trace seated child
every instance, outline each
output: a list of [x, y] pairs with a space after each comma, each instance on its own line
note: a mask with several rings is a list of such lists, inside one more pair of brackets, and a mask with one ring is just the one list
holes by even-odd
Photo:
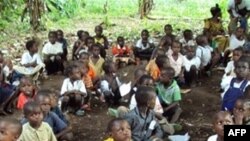
[[29, 77], [31, 76], [35, 82], [36, 81], [37, 81], [40, 74], [42, 73], [45, 66], [45, 64], [43, 63], [41, 58], [38, 53], [38, 43], [34, 40], [29, 40], [26, 44], [26, 46], [27, 52], [23, 53], [21, 61], [21, 66], [14, 66], [14, 70], [21, 74], [22, 74]]
[[[89, 36], [90, 37], [86, 38], [85, 43], [86, 41], [86, 48], [88, 49], [87, 52], [91, 54], [92, 48], [92, 47], [95, 43], [95, 39], [93, 37]], [[86, 52], [84, 49], [83, 51], [79, 51], [79, 54], [81, 54], [81, 52]]]
[[97, 79], [96, 76], [96, 74], [93, 66], [88, 62], [90, 62], [90, 58], [89, 60], [90, 56], [89, 53], [85, 52], [82, 52], [79, 56], [79, 60], [81, 63], [88, 64], [88, 72], [87, 73], [90, 77], [93, 82], [96, 82], [93, 80]]
[[66, 61], [67, 61], [68, 49], [67, 50], [68, 45], [67, 41], [64, 37], [64, 34], [62, 30], [60, 29], [58, 30], [57, 31], [57, 36], [58, 42], [62, 44], [63, 54], [62, 55], [62, 59]]
[[30, 79], [26, 77], [22, 77], [24, 78], [21, 78], [19, 88], [19, 94], [17, 104], [17, 108], [21, 110], [23, 109], [24, 104], [28, 102], [28, 101], [32, 101], [37, 92], [36, 88], [32, 83]]
[[17, 141], [19, 137], [22, 132], [22, 126], [20, 122], [16, 119], [9, 118], [5, 118], [0, 120], [0, 140], [3, 141]]
[[86, 42], [84, 41], [89, 37], [89, 33], [86, 31], [80, 30], [78, 31], [77, 32], [78, 40], [74, 43], [72, 51], [72, 60], [76, 60], [78, 59], [78, 55], [80, 51], [80, 50], [84, 49], [83, 50], [87, 51], [87, 49], [85, 47]]
[[165, 34], [162, 39], [165, 37], [169, 37], [171, 39], [171, 43], [175, 40], [176, 36], [173, 34], [173, 30], [172, 25], [168, 24], [167, 23], [164, 27], [164, 30]]
[[152, 139], [155, 137], [159, 137], [160, 139], [163, 135], [163, 133], [159, 124], [155, 117], [155, 115], [153, 111], [152, 110], [155, 106], [156, 95], [155, 91], [152, 87], [140, 86], [142, 87], [138, 87], [138, 89], [136, 92], [135, 97], [137, 104], [136, 108], [135, 108], [126, 115], [125, 114], [125, 119], [127, 120], [130, 125], [132, 133], [132, 137], [133, 141], [137, 141], [148, 140]]
[[182, 110], [179, 103], [181, 100], [181, 94], [180, 89], [176, 81], [175, 79], [174, 81], [174, 76], [175, 72], [173, 68], [169, 67], [162, 69], [160, 74], [159, 81], [156, 86], [156, 90], [164, 112], [163, 115], [164, 116], [169, 119], [170, 123], [175, 123], [178, 119], [182, 112]]
[[12, 104], [13, 99], [15, 95], [15, 90], [13, 86], [5, 82], [5, 76], [4, 76], [2, 68], [0, 66], [0, 114], [7, 115], [9, 106]]
[[153, 40], [149, 38], [149, 31], [145, 29], [141, 31], [141, 39], [138, 40], [134, 49], [134, 54], [137, 59], [138, 62], [138, 59], [143, 60], [148, 60], [150, 59], [155, 46], [154, 45]]
[[49, 94], [41, 92], [40, 91], [36, 97], [35, 96], [35, 101], [39, 104], [40, 104], [42, 111], [44, 116], [43, 121], [49, 124], [53, 131], [56, 137], [59, 141], [69, 141], [73, 140], [73, 135], [69, 126], [67, 126], [67, 123], [66, 123], [58, 117], [55, 113], [51, 112], [51, 100]]
[[44, 122], [43, 121], [43, 113], [39, 104], [35, 102], [31, 101], [28, 101], [24, 106], [23, 113], [28, 122], [24, 124], [23, 125], [23, 129], [21, 135], [18, 140], [23, 141], [57, 141], [52, 129], [48, 123]]
[[115, 63], [111, 61], [105, 61], [105, 63], [103, 65], [103, 69], [105, 73], [101, 79], [100, 84], [100, 88], [101, 92], [105, 99], [108, 105], [111, 106], [118, 105], [121, 97], [120, 93], [119, 88], [121, 84], [121, 83], [117, 75], [116, 76], [117, 71]]
[[249, 88], [248, 87], [250, 83], [247, 79], [248, 73], [249, 75], [250, 63], [249, 58], [245, 56], [241, 56], [239, 60], [236, 62], [235, 63], [235, 71], [236, 77], [229, 77], [228, 81], [226, 81], [223, 83], [221, 83], [221, 85], [224, 91], [221, 96], [222, 96], [222, 110], [226, 110], [232, 112], [234, 106], [237, 99], [240, 97], [244, 96], [244, 91]]
[[107, 128], [107, 133], [109, 134], [109, 138], [103, 141], [132, 141], [131, 136], [131, 128], [128, 122], [125, 120], [121, 118], [116, 118], [109, 121]]
[[96, 45], [97, 43], [101, 45], [100, 48], [100, 54], [102, 58], [106, 58], [106, 50], [104, 49], [108, 49], [109, 45], [109, 43], [107, 37], [103, 35], [103, 30], [102, 26], [99, 25], [95, 27], [95, 33], [96, 35], [94, 37]]
[[92, 52], [92, 56], [90, 56], [89, 63], [91, 65], [94, 67], [94, 70], [97, 77], [99, 77], [103, 74], [103, 70], [102, 67], [104, 63], [104, 59], [100, 56], [100, 46], [98, 44], [94, 44], [92, 47], [92, 51], [90, 52]]
[[186, 48], [188, 47], [195, 46], [195, 42], [193, 38], [193, 32], [189, 29], [187, 29], [183, 31], [183, 39], [182, 37], [179, 41], [182, 45], [181, 53], [184, 55], [186, 54]]
[[75, 113], [78, 115], [82, 115], [84, 111], [80, 110], [84, 97], [88, 96], [87, 95], [87, 92], [84, 84], [81, 78], [81, 73], [79, 67], [76, 65], [71, 65], [67, 68], [67, 72], [68, 78], [64, 79], [63, 84], [61, 88], [61, 97], [60, 102], [62, 102], [61, 104], [61, 108], [63, 112], [67, 111], [69, 107], [70, 108], [74, 111], [69, 111]]
[[181, 47], [182, 47], [180, 42], [176, 41], [173, 41], [172, 44], [171, 49], [172, 53], [169, 53], [168, 56], [170, 64], [170, 65], [175, 71], [174, 77], [179, 81], [182, 82], [184, 81], [184, 73], [183, 75], [184, 69], [183, 70], [184, 63], [183, 65], [184, 61], [184, 58], [182, 54], [180, 53]]
[[225, 111], [221, 111], [219, 112], [214, 115], [212, 123], [213, 123], [213, 128], [216, 133], [216, 134], [209, 137], [207, 141], [224, 141], [224, 125], [233, 125], [233, 121], [232, 117], [230, 113]]
[[56, 73], [60, 71], [63, 72], [64, 70], [63, 62], [64, 60], [62, 58], [63, 51], [62, 47], [64, 45], [58, 42], [57, 41], [57, 32], [53, 31], [50, 31], [48, 35], [49, 41], [44, 46], [42, 50], [42, 53], [44, 56], [45, 69], [46, 69], [48, 75]]
[[183, 61], [184, 67], [184, 77], [186, 85], [190, 87], [191, 86], [195, 86], [194, 82], [197, 83], [198, 81], [198, 74], [201, 62], [200, 58], [195, 55], [196, 53], [196, 47], [187, 46], [186, 49], [186, 55], [184, 57], [184, 63]]

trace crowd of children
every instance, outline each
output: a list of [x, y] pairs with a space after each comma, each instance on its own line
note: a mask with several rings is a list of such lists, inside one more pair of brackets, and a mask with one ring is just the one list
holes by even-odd
[[[69, 61], [68, 43], [62, 30], [48, 32], [48, 41], [43, 45], [41, 58], [38, 52], [39, 43], [35, 40], [26, 41], [26, 50], [23, 54], [20, 63], [13, 66], [11, 60], [5, 58], [0, 51], [0, 114], [7, 115], [13, 113], [13, 106], [23, 111], [23, 119], [19, 122], [13, 119], [4, 118], [0, 123], [0, 141], [36, 141], [40, 140], [53, 141], [74, 141], [70, 122], [65, 115], [70, 113], [80, 116], [84, 116], [86, 111], [91, 111], [91, 99], [95, 93], [101, 102], [106, 102], [108, 107], [117, 107], [118, 117], [109, 122], [107, 130], [108, 137], [105, 141], [138, 141], [159, 140], [177, 131], [177, 124], [182, 112], [181, 104], [183, 88], [192, 88], [201, 84], [201, 79], [211, 75], [212, 70], [218, 66], [226, 66], [221, 85], [221, 109], [213, 118], [213, 125], [216, 135], [209, 137], [208, 141], [224, 141], [223, 126], [234, 124], [250, 124], [250, 88], [249, 73], [250, 67], [249, 46], [250, 40], [243, 28], [239, 27], [227, 38], [220, 19], [222, 10], [217, 5], [211, 9], [212, 17], [205, 20], [204, 31], [195, 37], [190, 29], [186, 29], [183, 33], [183, 38], [174, 35], [172, 26], [168, 24], [164, 26], [164, 35], [158, 44], [151, 38], [148, 29], [141, 30], [141, 36], [134, 46], [128, 46], [124, 37], [119, 36], [116, 43], [111, 44], [103, 33], [103, 28], [99, 25], [95, 27], [95, 36], [90, 36], [89, 32], [81, 30], [77, 32], [78, 40], [73, 44], [72, 57], [73, 62]], [[136, 65], [140, 67], [134, 71], [134, 80], [126, 103], [120, 89], [123, 83], [120, 78], [118, 70], [125, 65]], [[53, 74], [66, 75], [59, 92], [41, 88], [38, 83], [41, 78], [46, 78]], [[112, 48], [112, 59], [108, 58], [106, 50]], [[127, 106], [120, 106], [124, 101]], [[143, 64], [144, 59], [148, 64]]]

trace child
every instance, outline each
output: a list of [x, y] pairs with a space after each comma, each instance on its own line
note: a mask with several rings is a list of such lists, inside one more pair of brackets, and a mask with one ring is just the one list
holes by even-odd
[[109, 43], [107, 37], [103, 35], [103, 30], [102, 26], [98, 25], [100, 26], [96, 26], [95, 29], [95, 31], [96, 35], [94, 36], [95, 42], [96, 44], [100, 44], [100, 54], [102, 58], [106, 58], [106, 50], [104, 49], [108, 49], [109, 45]]
[[189, 46], [195, 46], [195, 42], [193, 38], [193, 32], [189, 29], [187, 29], [183, 31], [183, 38], [178, 41], [182, 44], [182, 48], [181, 51], [184, 56], [186, 53], [186, 48]]
[[111, 106], [118, 105], [121, 97], [120, 93], [119, 88], [121, 84], [121, 83], [117, 75], [116, 74], [117, 71], [115, 63], [111, 61], [105, 61], [105, 63], [103, 65], [103, 69], [105, 73], [103, 77], [101, 78], [100, 85], [101, 92], [103, 95], [108, 105]]
[[82, 49], [85, 49], [87, 51], [85, 47], [83, 46], [86, 44], [85, 40], [89, 37], [89, 33], [86, 31], [80, 30], [78, 31], [77, 32], [78, 40], [75, 42], [72, 50], [72, 60], [77, 60], [78, 58], [79, 51]]
[[229, 44], [229, 48], [228, 49], [232, 51], [233, 50], [238, 47], [243, 46], [245, 43], [244, 29], [240, 27], [238, 27], [235, 32], [235, 33], [231, 35]]
[[51, 112], [51, 101], [50, 97], [47, 93], [43, 93], [41, 92], [35, 97], [35, 101], [39, 104], [40, 104], [42, 111], [44, 116], [43, 121], [49, 124], [55, 134], [57, 139], [60, 141], [69, 141], [73, 140], [73, 134], [71, 132], [70, 126], [69, 128], [66, 123], [58, 117], [55, 113]]
[[24, 104], [28, 102], [28, 101], [32, 101], [37, 92], [35, 87], [30, 80], [31, 79], [26, 78], [28, 77], [23, 77], [22, 79], [21, 77], [19, 88], [19, 95], [17, 103], [17, 108], [21, 110], [23, 109]]
[[34, 40], [29, 40], [26, 44], [26, 46], [27, 52], [23, 53], [21, 61], [21, 66], [14, 66], [14, 70], [18, 71], [17, 72], [26, 76], [31, 76], [35, 82], [38, 78], [40, 73], [42, 73], [45, 66], [45, 65], [42, 61], [38, 53], [38, 45], [36, 41]]
[[209, 137], [207, 141], [224, 141], [224, 125], [233, 125], [233, 122], [232, 117], [230, 113], [225, 111], [221, 111], [217, 113], [216, 113], [213, 118], [213, 129], [215, 130], [216, 134], [217, 135], [213, 135]]
[[103, 141], [132, 141], [131, 136], [131, 128], [128, 122], [125, 120], [121, 118], [114, 118], [116, 119], [112, 119], [108, 124], [107, 129], [107, 133], [109, 134], [109, 138]]
[[62, 30], [60, 29], [58, 30], [57, 31], [57, 38], [58, 42], [62, 44], [63, 54], [62, 55], [62, 59], [66, 61], [67, 61], [67, 57], [68, 51], [67, 49], [68, 45], [67, 41], [64, 37], [64, 34]]
[[167, 117], [169, 119], [170, 123], [175, 123], [178, 119], [181, 113], [182, 113], [182, 109], [180, 107], [179, 103], [181, 100], [181, 96], [180, 89], [177, 83], [174, 79], [174, 76], [175, 72], [173, 68], [169, 67], [165, 68], [164, 67], [161, 71], [159, 79], [159, 83], [157, 83], [156, 88], [157, 93], [162, 106], [164, 111], [163, 116]]
[[30, 101], [31, 102], [27, 102], [24, 106], [23, 112], [24, 116], [28, 121], [28, 123], [25, 123], [23, 126], [23, 130], [21, 135], [19, 139], [21, 141], [37, 141], [41, 140], [45, 141], [57, 141], [57, 140], [49, 124], [44, 122], [43, 121], [43, 114], [40, 106], [38, 103]]
[[73, 109], [73, 112], [77, 114], [78, 115], [83, 115], [83, 112], [85, 111], [80, 110], [83, 100], [83, 98], [87, 96], [87, 92], [84, 84], [82, 80], [81, 79], [81, 73], [79, 67], [76, 65], [70, 65], [67, 69], [68, 78], [64, 79], [62, 87], [60, 92], [62, 97], [61, 101], [62, 103], [61, 108], [63, 112], [67, 110], [69, 107]]
[[241, 97], [237, 99], [234, 106], [232, 114], [233, 114], [233, 119], [235, 124], [237, 125], [241, 125], [243, 124], [244, 114], [244, 103], [245, 99], [244, 101], [243, 97]]
[[50, 31], [48, 35], [49, 41], [44, 46], [42, 50], [42, 52], [44, 56], [44, 61], [46, 70], [48, 75], [56, 73], [60, 71], [63, 73], [64, 69], [62, 56], [63, 52], [63, 44], [60, 43], [56, 41], [57, 39], [57, 32], [53, 31]]
[[134, 54], [137, 59], [138, 62], [138, 59], [143, 60], [149, 60], [153, 51], [155, 46], [154, 47], [153, 40], [149, 38], [149, 31], [145, 29], [141, 31], [141, 39], [137, 41], [136, 45], [134, 49]]
[[172, 53], [168, 54], [168, 58], [169, 58], [170, 65], [175, 71], [175, 78], [181, 81], [184, 81], [184, 77], [183, 73], [184, 69], [183, 68], [184, 58], [182, 54], [180, 53], [181, 47], [182, 47], [180, 42], [176, 41], [173, 41], [172, 44], [171, 49]]
[[95, 73], [97, 77], [99, 77], [103, 74], [103, 70], [102, 67], [104, 63], [104, 59], [100, 56], [100, 46], [98, 44], [94, 44], [92, 47], [92, 56], [90, 58], [89, 64], [93, 66], [94, 68]]
[[149, 63], [146, 67], [147, 72], [149, 72], [149, 73], [153, 78], [154, 80], [158, 80], [160, 73], [160, 71], [161, 69], [170, 65], [168, 57], [164, 55], [161, 55], [157, 56], [153, 64], [152, 62], [151, 64]]
[[200, 66], [201, 62], [199, 57], [196, 56], [196, 47], [187, 46], [186, 48], [186, 52], [187, 51], [185, 56], [184, 57], [184, 62], [183, 60], [184, 68], [184, 77], [186, 85], [190, 87], [191, 86], [195, 86], [195, 84], [193, 82], [197, 83], [198, 81], [198, 73]]
[[140, 86], [136, 92], [135, 97], [137, 104], [136, 108], [135, 108], [126, 115], [125, 114], [125, 119], [127, 120], [131, 127], [133, 141], [136, 141], [149, 140], [155, 137], [157, 137], [161, 138], [163, 135], [163, 133], [159, 124], [155, 118], [155, 113], [151, 110], [155, 107], [155, 103], [156, 97], [155, 91], [152, 87]]
[[[94, 38], [89, 36], [90, 37], [86, 38], [85, 43], [86, 41], [86, 46], [88, 49], [88, 53], [92, 54], [91, 53], [92, 49], [91, 47], [95, 44], [95, 39]], [[81, 50], [79, 53], [81, 54]], [[84, 50], [84, 52], [85, 52], [85, 51]]]
[[172, 25], [168, 24], [167, 23], [164, 27], [164, 31], [165, 33], [164, 37], [169, 37], [171, 39], [171, 43], [175, 40], [176, 36], [173, 34], [173, 30]]
[[223, 82], [221, 85], [224, 90], [224, 91], [222, 94], [222, 110], [232, 111], [236, 101], [239, 97], [243, 96], [246, 88], [247, 90], [250, 83], [247, 79], [248, 73], [249, 75], [250, 63], [249, 58], [245, 56], [241, 56], [239, 60], [236, 62], [235, 63], [235, 71], [236, 77], [230, 77], [228, 82], [227, 80], [224, 85]]
[[10, 118], [5, 118], [0, 120], [0, 141], [17, 141], [22, 131], [22, 126], [20, 122], [18, 120]]
[[88, 64], [88, 70], [87, 74], [90, 76], [92, 81], [93, 81], [93, 83], [96, 78], [96, 74], [93, 66], [89, 64], [90, 58], [89, 60], [90, 56], [89, 53], [85, 52], [82, 52], [79, 56], [79, 61], [85, 64]]

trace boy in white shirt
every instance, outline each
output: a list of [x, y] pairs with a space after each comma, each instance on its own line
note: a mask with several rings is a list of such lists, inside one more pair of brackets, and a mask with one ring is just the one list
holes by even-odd
[[195, 42], [193, 38], [193, 34], [191, 30], [189, 29], [187, 29], [183, 31], [183, 39], [182, 37], [179, 41], [182, 45], [181, 53], [184, 55], [186, 54], [187, 49], [185, 49], [189, 46], [195, 46]]
[[44, 46], [42, 51], [44, 58], [45, 67], [48, 75], [56, 73], [60, 71], [63, 72], [64, 70], [62, 55], [63, 55], [63, 49], [62, 44], [56, 41], [57, 39], [57, 32], [53, 31], [50, 31], [48, 35], [49, 41]]
[[190, 88], [190, 86], [194, 86], [194, 83], [192, 82], [197, 82], [198, 80], [198, 73], [200, 66], [201, 62], [200, 58], [196, 56], [196, 47], [192, 47], [188, 46], [187, 48], [186, 46], [186, 51], [187, 51], [185, 56], [184, 57], [184, 74], [185, 82]]
[[22, 65], [18, 66], [14, 66], [13, 69], [19, 73], [24, 75], [27, 76], [32, 76], [33, 78], [33, 80], [37, 80], [40, 73], [42, 73], [43, 70], [45, 66], [40, 57], [38, 53], [37, 54], [38, 50], [37, 43], [35, 40], [29, 40], [26, 44], [26, 48], [28, 51], [24, 53], [23, 52], [22, 58], [20, 64]]

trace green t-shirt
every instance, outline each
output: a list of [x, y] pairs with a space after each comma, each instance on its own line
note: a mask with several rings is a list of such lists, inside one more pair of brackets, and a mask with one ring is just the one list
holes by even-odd
[[180, 101], [181, 99], [181, 94], [180, 89], [176, 81], [174, 80], [171, 85], [167, 88], [165, 88], [163, 84], [159, 83], [156, 86], [156, 90], [158, 94], [159, 99], [166, 104], [172, 104], [174, 102]]

